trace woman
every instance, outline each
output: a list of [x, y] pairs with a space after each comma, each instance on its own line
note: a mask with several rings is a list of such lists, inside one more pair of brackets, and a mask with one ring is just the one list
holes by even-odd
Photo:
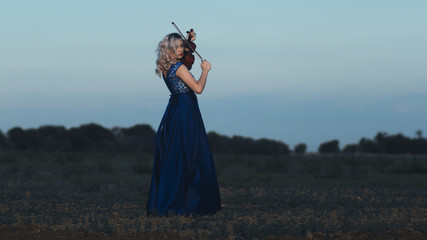
[[201, 63], [202, 72], [198, 82], [180, 61], [184, 51], [184, 44], [180, 35], [176, 33], [170, 33], [159, 44], [157, 50], [158, 54], [156, 74], [162, 76], [171, 94], [169, 102], [155, 137], [155, 148], [152, 177], [147, 207], [147, 214], [155, 213], [166, 216], [171, 212], [177, 215], [201, 215], [212, 214], [221, 209], [220, 198], [215, 169], [206, 134], [195, 93], [201, 94], [205, 88], [207, 76], [211, 68], [211, 64], [206, 60]]

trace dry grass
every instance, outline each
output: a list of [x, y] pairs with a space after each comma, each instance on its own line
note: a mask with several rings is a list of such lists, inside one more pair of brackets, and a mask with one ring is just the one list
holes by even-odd
[[[322, 162], [321, 158], [272, 157], [228, 156], [216, 156], [223, 210], [212, 216], [197, 216], [147, 217], [145, 211], [150, 176], [145, 169], [150, 166], [151, 156], [134, 154], [122, 155], [110, 155], [103, 153], [10, 153], [0, 153], [1, 176], [0, 181], [0, 239], [420, 239], [427, 238], [427, 208], [426, 173], [403, 173], [378, 171], [397, 164], [413, 164], [412, 158], [403, 161], [395, 158], [367, 159], [363, 158], [346, 160], [336, 156], [330, 156]], [[356, 171], [348, 171], [350, 164]], [[420, 159], [416, 164], [423, 166]]]

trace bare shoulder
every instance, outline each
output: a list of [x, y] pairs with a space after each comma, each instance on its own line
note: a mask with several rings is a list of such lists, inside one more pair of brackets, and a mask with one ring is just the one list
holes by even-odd
[[176, 74], [177, 76], [184, 80], [189, 77], [192, 76], [187, 67], [183, 64], [177, 69]]
[[177, 71], [177, 75], [179, 73], [184, 73], [188, 72], [189, 74], [189, 71], [187, 67], [183, 64], [182, 65], [178, 67]]

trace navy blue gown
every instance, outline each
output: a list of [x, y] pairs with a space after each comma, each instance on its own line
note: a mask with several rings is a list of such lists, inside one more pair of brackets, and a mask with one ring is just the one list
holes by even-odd
[[220, 197], [213, 158], [210, 149], [195, 93], [176, 75], [176, 71], [183, 64], [179, 62], [170, 67], [164, 80], [171, 93], [170, 99], [154, 140], [155, 147], [152, 176], [147, 208], [147, 214], [166, 215], [170, 214], [183, 215], [202, 215], [213, 214], [221, 209]]

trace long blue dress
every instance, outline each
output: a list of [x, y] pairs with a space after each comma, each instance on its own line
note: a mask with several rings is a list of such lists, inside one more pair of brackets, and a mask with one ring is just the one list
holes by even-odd
[[196, 95], [176, 74], [177, 69], [183, 64], [179, 62], [170, 67], [164, 80], [171, 93], [169, 102], [155, 137], [155, 147], [152, 176], [147, 208], [147, 214], [166, 215], [170, 214], [183, 215], [202, 215], [213, 214], [221, 209], [220, 197], [214, 163], [208, 142]]

